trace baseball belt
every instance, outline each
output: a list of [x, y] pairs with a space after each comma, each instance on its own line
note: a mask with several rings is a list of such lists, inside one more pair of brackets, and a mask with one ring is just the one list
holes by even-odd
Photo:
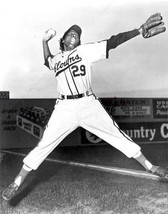
[[92, 95], [92, 92], [88, 91], [87, 92], [79, 94], [73, 95], [62, 95], [61, 93], [60, 98], [61, 99], [77, 99], [88, 96]]

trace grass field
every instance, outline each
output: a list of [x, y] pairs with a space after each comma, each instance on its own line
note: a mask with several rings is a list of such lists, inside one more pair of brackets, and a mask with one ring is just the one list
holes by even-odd
[[[0, 195], [1, 205], [0, 213], [5, 214], [61, 214], [168, 214], [168, 183], [157, 180], [143, 178], [119, 174], [106, 171], [101, 171], [78, 166], [72, 166], [68, 164], [64, 164], [44, 161], [38, 170], [32, 172], [28, 177], [16, 196], [9, 202], [4, 201]], [[91, 163], [111, 166], [126, 167], [130, 169], [143, 170], [141, 166], [133, 160], [124, 157], [116, 151], [110, 151], [109, 148], [77, 148], [59, 149], [50, 155], [51, 160], [55, 158], [62, 160], [69, 160], [78, 161], [82, 163]], [[22, 161], [23, 157], [18, 155], [6, 154], [1, 163], [1, 172], [0, 194], [2, 193], [3, 189], [11, 183], [22, 165]], [[167, 168], [167, 157], [163, 157], [157, 156], [153, 161], [165, 166]]]

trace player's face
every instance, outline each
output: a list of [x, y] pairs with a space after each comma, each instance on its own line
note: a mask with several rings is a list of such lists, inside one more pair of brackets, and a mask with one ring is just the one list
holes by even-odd
[[64, 41], [64, 47], [65, 51], [69, 51], [74, 49], [75, 48], [79, 45], [79, 36], [76, 32], [72, 30], [73, 31], [69, 31], [66, 35]]

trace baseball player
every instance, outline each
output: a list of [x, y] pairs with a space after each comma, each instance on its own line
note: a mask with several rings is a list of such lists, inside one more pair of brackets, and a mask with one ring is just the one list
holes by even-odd
[[56, 31], [52, 29], [47, 30], [43, 38], [43, 49], [45, 64], [54, 74], [57, 81], [57, 88], [59, 95], [56, 101], [55, 106], [45, 131], [42, 138], [38, 144], [23, 160], [23, 166], [13, 182], [4, 190], [2, 195], [5, 200], [10, 200], [16, 193], [26, 177], [32, 170], [36, 170], [45, 159], [58, 145], [63, 139], [78, 127], [82, 127], [105, 141], [123, 153], [129, 158], [135, 158], [147, 171], [164, 178], [168, 180], [168, 171], [158, 166], [155, 166], [145, 158], [141, 151], [140, 146], [136, 144], [133, 140], [122, 131], [112, 117], [109, 115], [100, 102], [99, 98], [93, 93], [91, 86], [91, 68], [94, 63], [100, 60], [107, 59], [109, 55], [109, 51], [115, 48], [125, 42], [141, 34], [142, 34], [144, 38], [149, 38], [165, 31], [165, 29], [160, 12], [151, 16], [139, 29], [135, 29], [128, 32], [121, 33], [117, 35], [112, 36], [108, 39], [98, 42], [81, 45], [81, 37], [82, 29], [77, 25], [71, 26], [64, 34], [60, 41], [60, 47], [61, 51], [55, 56], [51, 54], [48, 43], [56, 34]]

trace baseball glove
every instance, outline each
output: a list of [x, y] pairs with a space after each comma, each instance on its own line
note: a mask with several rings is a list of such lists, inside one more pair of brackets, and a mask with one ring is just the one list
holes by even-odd
[[161, 33], [162, 33], [167, 29], [163, 26], [164, 24], [164, 22], [162, 22], [162, 17], [160, 13], [157, 13], [149, 17], [145, 23], [141, 26], [142, 30], [142, 36], [145, 38], [149, 38]]

